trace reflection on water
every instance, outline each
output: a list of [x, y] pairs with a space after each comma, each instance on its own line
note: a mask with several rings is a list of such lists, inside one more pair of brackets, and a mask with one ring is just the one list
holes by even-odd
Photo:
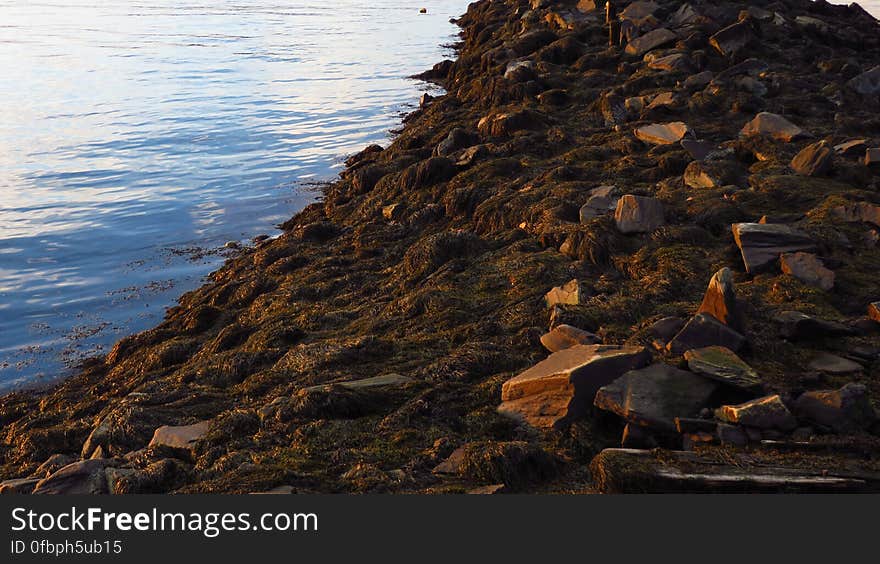
[[316, 197], [304, 182], [333, 177], [341, 157], [372, 142], [381, 142], [425, 86], [404, 78], [431, 65], [445, 55], [439, 45], [453, 40], [454, 27], [447, 20], [465, 11], [467, 0], [425, 0], [416, 5], [401, 0], [339, 1], [223, 0], [0, 0], [0, 271], [0, 387], [58, 374], [62, 364], [102, 350], [122, 335], [156, 324], [177, 295], [196, 286], [222, 259], [219, 246], [266, 232]]

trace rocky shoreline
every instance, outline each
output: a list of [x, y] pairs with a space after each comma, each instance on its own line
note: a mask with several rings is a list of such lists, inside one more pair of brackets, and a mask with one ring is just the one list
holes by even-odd
[[610, 47], [604, 9], [589, 0], [480, 0], [458, 22], [462, 29], [458, 60], [441, 62], [421, 77], [444, 86], [447, 95], [424, 98], [390, 147], [371, 146], [353, 157], [323, 198], [284, 224], [282, 235], [245, 250], [213, 274], [209, 284], [182, 297], [159, 327], [120, 341], [106, 358], [89, 361], [78, 375], [47, 391], [10, 394], [0, 400], [0, 491], [25, 493], [368, 492], [461, 492], [878, 491], [880, 475], [880, 232], [880, 23], [858, 7], [797, 0], [745, 2], [617, 2]]

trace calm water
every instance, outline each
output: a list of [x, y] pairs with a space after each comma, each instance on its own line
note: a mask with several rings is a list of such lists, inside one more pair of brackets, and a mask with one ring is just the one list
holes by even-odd
[[0, 371], [0, 389], [57, 376], [67, 364], [105, 349], [121, 336], [156, 324], [180, 294], [197, 286], [222, 260], [221, 246], [267, 232], [315, 198], [314, 180], [334, 177], [344, 156], [372, 142], [388, 143], [388, 130], [398, 125], [401, 112], [410, 111], [425, 85], [405, 78], [449, 55], [439, 45], [453, 41], [456, 30], [447, 20], [466, 11], [467, 0], [338, 0], [334, 2], [263, 0], [0, 0]]

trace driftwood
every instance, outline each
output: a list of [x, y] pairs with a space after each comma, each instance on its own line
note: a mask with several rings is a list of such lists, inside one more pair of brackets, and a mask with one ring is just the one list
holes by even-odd
[[799, 468], [756, 466], [736, 466], [702, 458], [695, 453], [675, 451], [658, 451], [627, 449], [605, 449], [590, 463], [594, 482], [599, 491], [607, 493], [783, 493], [880, 492], [880, 475], [875, 474]]

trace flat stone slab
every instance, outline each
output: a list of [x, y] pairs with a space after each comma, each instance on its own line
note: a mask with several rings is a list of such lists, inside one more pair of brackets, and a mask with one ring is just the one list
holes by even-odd
[[676, 433], [675, 417], [687, 418], [696, 416], [708, 403], [719, 385], [701, 376], [662, 363], [658, 363], [645, 368], [629, 371], [613, 382], [601, 388], [595, 396], [594, 405], [599, 408], [616, 414], [630, 423], [670, 433]]
[[781, 141], [788, 142], [801, 138], [810, 136], [810, 134], [781, 116], [780, 115], [767, 112], [761, 112], [751, 121], [744, 126], [740, 133], [741, 136], [764, 135]]
[[677, 41], [678, 37], [675, 33], [665, 28], [661, 28], [649, 32], [630, 41], [625, 50], [627, 54], [641, 57], [646, 53], [652, 50]]
[[500, 413], [528, 423], [533, 426], [541, 428], [553, 427], [586, 414], [591, 407], [597, 391], [626, 372], [647, 365], [651, 359], [650, 353], [643, 347], [604, 345], [578, 345], [552, 354], [546, 359], [504, 383], [502, 387], [502, 403], [498, 409]]
[[152, 438], [148, 446], [153, 447], [162, 446], [171, 448], [188, 449], [197, 441], [203, 437], [209, 430], [211, 423], [210, 421], [203, 421], [195, 424], [183, 426], [162, 426], [156, 429]]
[[740, 250], [746, 270], [750, 273], [759, 272], [771, 265], [784, 253], [789, 253], [801, 251], [811, 251], [815, 249], [815, 244], [809, 235], [787, 225], [781, 224], [739, 223], [733, 225], [732, 229], [735, 241]]
[[828, 353], [822, 353], [809, 363], [808, 369], [833, 375], [841, 375], [857, 373], [863, 370], [862, 365], [851, 360], [835, 355]]
[[736, 388], [751, 392], [762, 390], [762, 383], [757, 373], [746, 363], [731, 350], [720, 346], [712, 346], [699, 349], [693, 349], [686, 352], [684, 356], [690, 370], [706, 377]]
[[719, 408], [715, 411], [716, 417], [722, 421], [762, 429], [777, 429], [785, 431], [790, 431], [797, 427], [797, 421], [782, 401], [779, 395], [764, 396], [739, 405], [726, 405]]
[[653, 124], [641, 127], [634, 130], [635, 137], [644, 142], [656, 145], [662, 145], [678, 143], [691, 131], [685, 122], [669, 122], [671, 123]]
[[304, 388], [309, 391], [314, 391], [326, 389], [331, 386], [338, 386], [353, 390], [361, 390], [402, 386], [410, 383], [414, 381], [413, 379], [396, 373], [382, 375], [368, 378], [324, 384]]

